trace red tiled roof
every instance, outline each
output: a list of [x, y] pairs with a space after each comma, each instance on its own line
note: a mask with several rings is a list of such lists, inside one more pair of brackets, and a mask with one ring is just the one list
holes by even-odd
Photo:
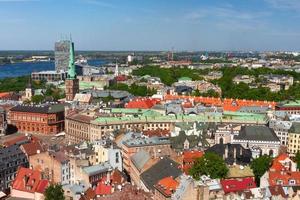
[[45, 151], [41, 144], [39, 143], [41, 142], [29, 142], [31, 143], [27, 143], [20, 146], [22, 146], [24, 151], [25, 151], [24, 153], [28, 155], [26, 156], [31, 156], [37, 154], [38, 150], [41, 152], [44, 152]]
[[200, 151], [194, 150], [196, 151], [184, 151], [183, 154], [183, 162], [182, 169], [187, 175], [189, 172], [189, 170], [193, 165], [196, 159], [201, 157], [205, 154], [201, 151]]
[[[300, 184], [300, 172], [288, 172], [280, 171], [282, 172], [276, 171], [269, 171], [269, 185], [272, 186], [278, 185], [289, 186], [287, 185], [294, 186], [299, 186]], [[293, 183], [289, 181], [294, 181], [294, 183]]]
[[[23, 135], [16, 137], [12, 139], [8, 140], [4, 142], [4, 146], [8, 146], [6, 147], [13, 145], [17, 143], [19, 143], [27, 141], [29, 142], [29, 139], [28, 138], [30, 137]], [[40, 140], [38, 138], [34, 136], [30, 136], [31, 141], [36, 142]]]
[[183, 161], [189, 162], [193, 161], [198, 158], [199, 158], [203, 156], [205, 154], [201, 151], [194, 150], [196, 151], [191, 150], [193, 151], [184, 151], [183, 154]]
[[33, 192], [43, 193], [47, 187], [49, 183], [48, 180], [44, 180], [41, 178], [42, 176], [40, 171], [36, 170], [28, 169], [29, 168], [20, 167], [17, 173], [17, 175], [15, 179], [12, 184], [12, 189], [26, 192], [35, 193]]
[[156, 136], [161, 137], [166, 136], [170, 136], [170, 131], [168, 130], [160, 129], [156, 129], [154, 130], [147, 130], [143, 131], [143, 134], [149, 137], [153, 137]]
[[136, 99], [135, 99], [129, 102], [125, 105], [125, 108], [130, 108], [143, 109], [147, 109], [151, 108], [159, 102], [159, 100], [158, 99], [148, 98], [138, 98]]
[[117, 184], [119, 185], [125, 182], [124, 178], [119, 170], [114, 170], [111, 175], [111, 180], [112, 184]]
[[85, 194], [81, 196], [79, 200], [89, 200], [94, 199], [96, 195], [93, 189], [91, 188], [90, 188], [84, 193]]
[[277, 185], [275, 186], [269, 186], [269, 189], [272, 196], [280, 196], [286, 198], [289, 196], [287, 195], [286, 195], [282, 187], [282, 186]]
[[171, 196], [175, 191], [179, 184], [173, 177], [168, 177], [164, 178], [159, 181], [158, 182], [154, 187], [158, 190], [163, 194], [166, 196]]
[[248, 177], [247, 178], [239, 179], [229, 179], [221, 180], [221, 184], [225, 193], [235, 192], [244, 190], [254, 188], [256, 187], [256, 182], [255, 184], [254, 178]]
[[1, 92], [0, 94], [0, 98], [8, 97], [12, 94], [9, 92]]
[[187, 99], [185, 100], [192, 99], [193, 99], [195, 103], [199, 103], [216, 106], [222, 106], [225, 111], [236, 111], [240, 109], [241, 107], [246, 106], [269, 106], [273, 108], [276, 108], [274, 107], [278, 104], [276, 102], [262, 101], [249, 100], [233, 99], [225, 99], [210, 97], [201, 97], [185, 96], [169, 95], [165, 95], [164, 98], [166, 100]]
[[114, 78], [118, 81], [126, 81], [127, 80], [127, 76], [125, 75], [120, 75]]
[[97, 186], [95, 190], [95, 194], [98, 195], [107, 195], [112, 194], [112, 188], [111, 184], [110, 186], [108, 182], [106, 185], [105, 181], [100, 181]]
[[49, 183], [49, 181], [47, 180], [40, 180], [38, 185], [36, 189], [36, 192], [40, 193], [44, 193]]
[[289, 158], [290, 157], [286, 154], [282, 154], [280, 155], [274, 159], [271, 168], [270, 166], [270, 171], [288, 171], [292, 170], [288, 168], [291, 166], [286, 167], [282, 164], [282, 160], [283, 161]]

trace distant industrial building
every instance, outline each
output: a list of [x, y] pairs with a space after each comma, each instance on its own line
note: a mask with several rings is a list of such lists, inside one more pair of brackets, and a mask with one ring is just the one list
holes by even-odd
[[61, 71], [65, 72], [68, 70], [68, 66], [70, 57], [68, 56], [70, 56], [69, 52], [70, 52], [71, 41], [69, 40], [62, 40], [55, 43], [55, 68], [56, 72], [61, 72]]
[[43, 80], [49, 82], [55, 82], [63, 80], [66, 78], [66, 74], [65, 72], [49, 71], [43, 71], [39, 72], [32, 72], [31, 76], [32, 80], [37, 81], [41, 81]]

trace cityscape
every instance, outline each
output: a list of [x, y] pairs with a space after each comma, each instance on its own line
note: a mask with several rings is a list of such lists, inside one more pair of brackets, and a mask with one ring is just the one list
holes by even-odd
[[296, 0], [247, 0], [239, 2], [233, 0], [219, 1], [198, 1], [194, 0], [178, 1], [75, 0], [71, 3], [47, 0], [0, 0], [0, 24], [4, 29], [0, 31], [0, 200], [242, 200], [246, 199], [263, 200], [300, 200], [300, 31], [295, 22], [299, 19], [300, 2]]

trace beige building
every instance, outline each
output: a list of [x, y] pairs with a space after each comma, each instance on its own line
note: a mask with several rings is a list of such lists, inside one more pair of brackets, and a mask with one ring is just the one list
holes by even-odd
[[30, 156], [30, 168], [41, 171], [44, 177], [51, 181], [55, 183], [59, 183], [63, 185], [65, 184], [69, 184], [69, 178], [70, 180], [69, 171], [70, 173], [69, 166], [69, 160], [66, 155], [62, 152], [51, 152], [47, 151], [45, 152], [37, 153], [37, 154]]
[[93, 117], [87, 115], [74, 113], [76, 114], [71, 114], [67, 116], [65, 122], [66, 134], [68, 141], [72, 144], [77, 144], [81, 142], [88, 141], [90, 141], [90, 123], [92, 119], [93, 121]]

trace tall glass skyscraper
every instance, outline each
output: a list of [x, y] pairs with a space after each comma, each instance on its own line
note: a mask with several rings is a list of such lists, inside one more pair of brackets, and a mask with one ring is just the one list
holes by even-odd
[[70, 55], [69, 51], [70, 52], [71, 41], [69, 40], [62, 40], [55, 43], [55, 68], [57, 72], [62, 72], [60, 71], [67, 72], [68, 70], [69, 60]]

